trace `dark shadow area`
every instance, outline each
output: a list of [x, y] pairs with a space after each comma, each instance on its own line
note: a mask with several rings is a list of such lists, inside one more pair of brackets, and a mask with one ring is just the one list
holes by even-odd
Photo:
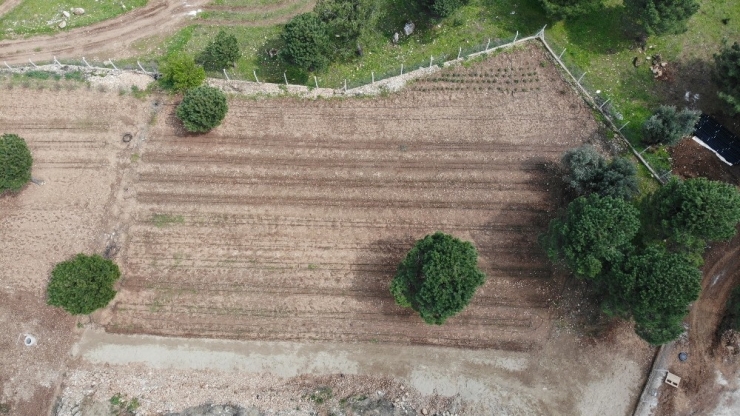
[[495, 20], [501, 28], [513, 34], [519, 30], [520, 37], [532, 35], [539, 30], [546, 24], [553, 23], [546, 17], [544, 12], [537, 0], [483, 0], [481, 3], [485, 6], [485, 10], [480, 14], [491, 20]]
[[569, 41], [575, 44], [579, 47], [595, 53], [606, 54], [613, 54], [622, 50], [639, 46], [641, 36], [641, 32], [632, 22], [623, 5], [614, 7], [606, 7], [592, 13], [566, 20], [564, 25]]

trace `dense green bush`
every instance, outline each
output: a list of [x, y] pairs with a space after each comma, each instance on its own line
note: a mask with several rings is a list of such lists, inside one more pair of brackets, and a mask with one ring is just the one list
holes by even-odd
[[567, 185], [580, 195], [586, 195], [592, 193], [596, 193], [602, 196], [608, 196], [617, 198], [630, 199], [638, 193], [637, 171], [633, 162], [625, 158], [616, 158], [609, 163], [599, 154], [593, 146], [585, 145], [578, 148], [567, 151], [562, 158], [562, 163], [566, 171], [564, 179]]
[[98, 255], [87, 256], [83, 254], [79, 254], [72, 259], [57, 264], [53, 269], [47, 291], [49, 305], [61, 307], [73, 314], [89, 314], [98, 309], [106, 306], [114, 297], [116, 293], [112, 286], [120, 276], [120, 270], [115, 263]]
[[443, 233], [437, 232], [417, 241], [400, 265], [389, 289], [400, 306], [409, 307], [418, 312], [426, 323], [441, 325], [450, 317], [463, 310], [469, 303], [477, 288], [485, 282], [485, 276], [477, 267], [477, 251], [472, 244]]
[[620, 263], [631, 249], [632, 241], [639, 229], [639, 211], [633, 206], [621, 198], [601, 197], [595, 193], [585, 197], [580, 197], [569, 204], [564, 218], [552, 220], [547, 233], [539, 239], [553, 263], [561, 261], [578, 277], [595, 278], [612, 264]]
[[654, 35], [663, 34], [678, 34], [687, 31], [687, 21], [699, 10], [699, 3], [695, 0], [624, 0], [625, 6], [631, 14], [637, 18], [638, 22], [648, 34]]
[[160, 70], [161, 74], [160, 82], [163, 87], [177, 91], [184, 91], [198, 86], [202, 84], [206, 77], [205, 70], [195, 62], [194, 57], [181, 52], [169, 55], [165, 60]]
[[700, 116], [700, 112], [692, 110], [686, 109], [679, 111], [673, 106], [660, 106], [653, 115], [643, 124], [643, 141], [648, 144], [665, 144], [671, 146], [676, 144], [683, 138], [692, 134], [696, 124]]
[[309, 71], [318, 71], [323, 69], [329, 64], [329, 57], [330, 45], [329, 36], [326, 24], [320, 19], [316, 13], [310, 12], [293, 17], [286, 25], [281, 35], [285, 45], [280, 52], [281, 57], [288, 63]]
[[374, 27], [376, 19], [377, 0], [319, 0], [314, 9], [319, 19], [325, 23], [330, 42], [334, 51], [333, 56], [340, 58], [349, 58], [357, 52], [357, 43], [360, 37], [370, 28]]
[[716, 181], [711, 181], [705, 178], [696, 178], [683, 181], [674, 180], [663, 186], [643, 200], [643, 209], [650, 235], [657, 239], [671, 238], [680, 241], [695, 238], [707, 241], [729, 240], [736, 234], [736, 226], [740, 218], [740, 193], [734, 185]]
[[182, 101], [176, 110], [176, 115], [183, 123], [186, 129], [190, 132], [206, 132], [220, 125], [228, 110], [227, 100], [225, 94], [217, 88], [206, 86], [200, 86], [191, 89], [186, 92]]
[[563, 19], [593, 12], [602, 6], [602, 0], [538, 0], [550, 18]]
[[210, 42], [202, 52], [198, 56], [196, 61], [206, 69], [211, 70], [221, 70], [234, 65], [241, 55], [236, 36], [228, 34], [220, 29], [214, 40]]
[[718, 95], [728, 106], [730, 115], [740, 113], [740, 44], [734, 42], [731, 46], [725, 45], [719, 54], [714, 54], [715, 66], [714, 80], [718, 87]]
[[429, 8], [430, 11], [435, 15], [442, 17], [446, 17], [450, 15], [465, 4], [467, 0], [421, 0], [423, 5]]
[[32, 157], [24, 139], [14, 134], [3, 134], [0, 138], [0, 195], [6, 191], [17, 192], [31, 180]]

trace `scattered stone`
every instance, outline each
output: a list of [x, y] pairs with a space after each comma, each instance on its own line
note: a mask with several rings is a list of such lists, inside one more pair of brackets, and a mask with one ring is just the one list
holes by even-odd
[[426, 416], [427, 414], [428, 416], [428, 410], [425, 408], [422, 409], [422, 414]]
[[397, 44], [399, 42], [399, 38], [400, 36], [398, 32], [395, 32], [392, 38], [392, 42], [393, 44]]
[[405, 24], [404, 28], [404, 32], [406, 36], [410, 36], [414, 31], [415, 29], [415, 25], [413, 22], [409, 22]]
[[63, 16], [66, 18], [70, 18], [70, 16], [71, 16], [69, 12], [65, 10], [66, 11], [62, 11]]
[[66, 27], [67, 23], [66, 21], [62, 21], [58, 24], [58, 28], [63, 29]]
[[79, 16], [83, 15], [85, 14], [85, 10], [82, 8], [74, 8], [70, 10], [74, 15]]

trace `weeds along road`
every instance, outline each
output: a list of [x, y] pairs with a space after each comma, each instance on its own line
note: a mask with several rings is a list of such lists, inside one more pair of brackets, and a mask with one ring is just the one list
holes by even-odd
[[[192, 19], [187, 13], [207, 4], [208, 0], [190, 0], [186, 3], [182, 0], [152, 0], [147, 5], [115, 18], [87, 26], [63, 32], [50, 36], [38, 36], [25, 39], [0, 41], [0, 60], [12, 64], [27, 64], [29, 59], [40, 62], [51, 61], [55, 55], [58, 59], [87, 57], [101, 59], [130, 57], [137, 52], [130, 48], [134, 42], [159, 34], [166, 33]], [[8, 0], [0, 6], [0, 16], [5, 14], [21, 0]]]

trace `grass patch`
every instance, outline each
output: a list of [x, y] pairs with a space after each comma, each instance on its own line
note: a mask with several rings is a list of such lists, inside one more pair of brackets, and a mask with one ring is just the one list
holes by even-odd
[[[64, 31], [74, 28], [88, 25], [114, 17], [145, 5], [147, 0], [98, 1], [94, 0], [25, 0], [0, 19], [0, 39], [13, 38]], [[71, 15], [69, 19], [64, 19], [61, 10], [68, 11], [72, 8], [84, 8], [85, 14], [81, 16]], [[58, 24], [63, 20], [67, 20], [67, 25], [65, 29], [58, 29]]]
[[163, 214], [154, 214], [152, 217], [152, 222], [156, 227], [161, 228], [176, 224], [183, 224], [184, 220], [183, 216], [179, 215]]

